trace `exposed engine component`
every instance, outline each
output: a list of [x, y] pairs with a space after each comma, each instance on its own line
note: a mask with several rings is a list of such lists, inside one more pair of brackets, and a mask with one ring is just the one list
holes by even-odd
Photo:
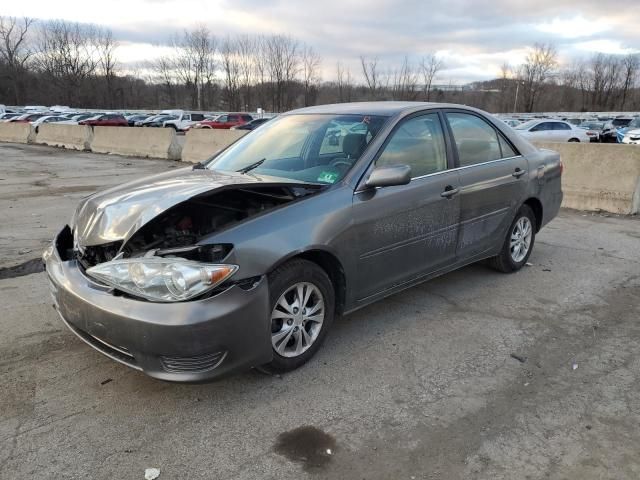
[[309, 188], [299, 186], [263, 187], [229, 189], [207, 194], [199, 195], [177, 205], [158, 216], [136, 232], [123, 248], [124, 257], [138, 256], [152, 250], [159, 256], [168, 256], [172, 255], [209, 261], [219, 261], [227, 255], [231, 246], [219, 245], [208, 247], [200, 247], [195, 244], [205, 236], [239, 222], [273, 209], [302, 197], [318, 191], [318, 187], [310, 184]]

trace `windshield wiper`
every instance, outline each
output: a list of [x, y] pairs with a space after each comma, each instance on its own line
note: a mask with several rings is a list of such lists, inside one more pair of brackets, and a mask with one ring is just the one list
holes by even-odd
[[245, 174], [263, 164], [266, 160], [266, 158], [262, 158], [262, 159], [242, 168], [236, 171], [239, 173]]

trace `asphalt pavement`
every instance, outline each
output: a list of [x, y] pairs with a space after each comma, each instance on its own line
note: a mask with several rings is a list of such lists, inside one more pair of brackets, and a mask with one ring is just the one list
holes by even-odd
[[4, 144], [0, 146], [0, 474], [1, 479], [144, 479], [145, 468], [159, 468], [161, 479], [477, 479], [638, 479], [640, 470], [640, 219], [565, 211], [538, 235], [530, 266], [513, 275], [500, 274], [475, 264], [386, 299], [335, 322], [324, 346], [307, 366], [278, 378], [250, 370], [207, 385], [179, 385], [160, 382], [114, 362], [84, 344], [63, 326], [51, 305], [46, 279], [35, 261], [56, 232], [67, 222], [78, 200], [90, 192], [183, 164], [68, 151], [46, 147]]

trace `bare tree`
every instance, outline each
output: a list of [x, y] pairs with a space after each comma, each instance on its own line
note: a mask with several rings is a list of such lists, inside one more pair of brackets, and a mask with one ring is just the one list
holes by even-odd
[[221, 44], [221, 59], [225, 97], [229, 110], [241, 110], [240, 83], [240, 78], [241, 66], [237, 52], [237, 43], [229, 37]]
[[99, 63], [97, 51], [97, 31], [94, 26], [68, 22], [61, 20], [51, 20], [41, 25], [40, 34], [40, 47], [36, 58], [40, 69], [50, 80], [58, 91], [58, 98], [69, 105], [76, 104], [80, 99], [80, 93], [87, 79], [95, 73]]
[[523, 90], [523, 94], [526, 112], [532, 112], [534, 108], [539, 95], [544, 85], [552, 76], [557, 65], [557, 53], [554, 45], [536, 43], [532, 48], [526, 58], [525, 63], [521, 66], [520, 73], [520, 80], [524, 81]]
[[336, 66], [336, 73], [338, 92], [338, 100], [340, 103], [347, 102], [351, 102], [351, 96], [353, 88], [353, 81], [350, 70], [349, 68], [344, 68], [342, 64], [339, 61]]
[[312, 47], [304, 45], [301, 52], [302, 74], [302, 79], [304, 94], [304, 106], [309, 106], [315, 103], [317, 96], [317, 86], [320, 81], [320, 77], [321, 57]]
[[33, 23], [33, 19], [25, 17], [21, 19], [13, 17], [0, 17], [0, 59], [6, 64], [9, 79], [12, 85], [13, 93], [13, 100], [16, 105], [22, 103], [22, 93], [24, 78], [28, 69], [28, 64], [34, 52], [32, 46], [29, 42], [28, 34]]
[[98, 32], [97, 41], [97, 45], [99, 60], [99, 66], [100, 72], [103, 76], [105, 81], [105, 95], [106, 105], [111, 108], [114, 108], [113, 99], [113, 93], [116, 76], [117, 60], [115, 55], [115, 51], [118, 45], [114, 40], [111, 30], [108, 29]]
[[374, 100], [377, 98], [380, 87], [381, 76], [378, 64], [378, 58], [369, 59], [364, 56], [360, 56], [360, 60], [362, 71], [366, 85], [369, 91], [369, 99]]
[[293, 83], [299, 73], [300, 65], [298, 52], [299, 46], [297, 41], [291, 37], [280, 35], [267, 37], [266, 42], [267, 66], [269, 74], [269, 79], [273, 86], [272, 107], [273, 111], [281, 111], [290, 107], [293, 99], [292, 92]]
[[638, 76], [638, 72], [640, 69], [640, 55], [636, 54], [629, 54], [623, 58], [622, 63], [623, 74], [622, 95], [620, 108], [624, 111], [630, 89], [635, 88]]
[[252, 93], [256, 78], [257, 69], [256, 68], [256, 57], [258, 54], [258, 44], [255, 38], [248, 35], [241, 35], [235, 40], [237, 60], [239, 67], [239, 73], [240, 77], [239, 82], [242, 95], [242, 100], [243, 110], [248, 110], [253, 107], [252, 100]]
[[436, 76], [444, 67], [444, 62], [434, 53], [428, 53], [421, 59], [420, 67], [422, 74], [424, 86], [424, 97], [425, 101], [430, 101], [431, 97], [431, 92], [433, 81]]
[[409, 101], [416, 100], [418, 93], [418, 77], [407, 56], [405, 56], [400, 67], [392, 72], [390, 86], [392, 93], [393, 100], [405, 100]]

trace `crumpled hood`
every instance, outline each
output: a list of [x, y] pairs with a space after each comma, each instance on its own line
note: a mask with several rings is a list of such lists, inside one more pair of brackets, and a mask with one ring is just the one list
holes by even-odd
[[141, 227], [153, 218], [172, 207], [197, 195], [232, 185], [275, 185], [300, 184], [300, 182], [279, 178], [231, 172], [223, 172], [204, 169], [193, 169], [189, 167], [148, 177], [108, 189], [89, 196], [79, 204], [70, 225], [74, 233], [74, 241], [76, 248], [99, 245], [116, 241], [126, 241]]

